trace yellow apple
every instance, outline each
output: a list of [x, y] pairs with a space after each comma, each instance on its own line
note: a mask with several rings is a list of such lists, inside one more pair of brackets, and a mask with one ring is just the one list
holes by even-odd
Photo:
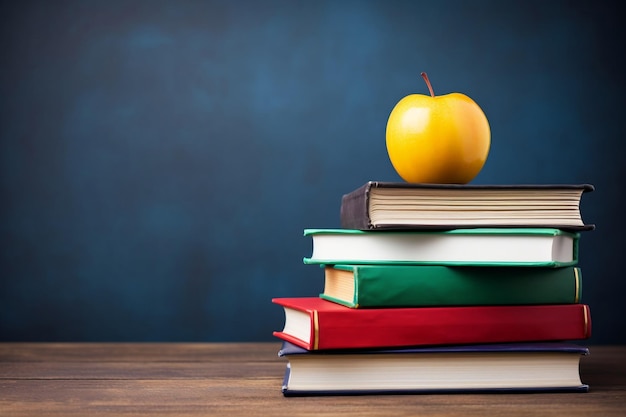
[[386, 143], [388, 155], [395, 170], [406, 182], [417, 183], [440, 183], [463, 184], [470, 182], [482, 169], [489, 153], [491, 138], [490, 126], [484, 113], [477, 103], [464, 94], [457, 93], [435, 96], [430, 82], [426, 74], [421, 73], [430, 91], [430, 96], [419, 94], [412, 94], [405, 97], [396, 104], [389, 116], [386, 129]]

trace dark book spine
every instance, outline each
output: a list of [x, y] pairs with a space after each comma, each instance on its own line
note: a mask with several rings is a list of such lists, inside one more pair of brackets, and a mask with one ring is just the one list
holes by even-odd
[[368, 209], [369, 205], [369, 195], [371, 183], [367, 183], [357, 189], [347, 194], [343, 195], [340, 207], [340, 223], [342, 228], [347, 229], [367, 230], [372, 228]]

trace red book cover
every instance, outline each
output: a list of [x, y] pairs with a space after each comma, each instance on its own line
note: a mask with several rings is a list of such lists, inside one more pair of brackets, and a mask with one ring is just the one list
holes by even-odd
[[310, 350], [414, 346], [500, 343], [513, 342], [581, 340], [591, 336], [591, 319], [588, 306], [583, 304], [492, 306], [398, 308], [353, 309], [316, 297], [299, 297], [295, 298], [276, 298], [271, 301], [285, 309], [285, 325], [283, 330], [273, 332], [274, 336]]

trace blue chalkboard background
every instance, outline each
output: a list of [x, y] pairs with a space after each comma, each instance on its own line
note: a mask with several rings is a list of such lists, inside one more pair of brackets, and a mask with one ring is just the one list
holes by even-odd
[[340, 196], [368, 180], [399, 180], [386, 156], [385, 129], [388, 114], [399, 99], [411, 93], [429, 94], [419, 72], [427, 71], [437, 94], [463, 91], [483, 107], [492, 127], [492, 148], [487, 164], [473, 183], [593, 183], [597, 190], [583, 198], [583, 218], [598, 227], [582, 236], [580, 254], [584, 280], [583, 300], [590, 305], [595, 328], [591, 343], [626, 343], [626, 321], [622, 202], [625, 181], [623, 19], [607, 1], [116, 1], [4, 1], [0, 3], [0, 340], [96, 341], [268, 341], [283, 322], [282, 309], [270, 303], [271, 297], [317, 295], [324, 285], [321, 270], [301, 263], [312, 247], [301, 231], [308, 227], [339, 227]]

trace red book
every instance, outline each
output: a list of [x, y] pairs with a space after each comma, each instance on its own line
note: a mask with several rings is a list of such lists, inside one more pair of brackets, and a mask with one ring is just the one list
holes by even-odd
[[301, 297], [297, 298], [276, 298], [271, 301], [285, 309], [285, 329], [272, 333], [277, 337], [309, 350], [414, 346], [427, 345], [447, 345], [542, 341], [559, 341], [587, 339], [591, 334], [591, 319], [588, 305], [581, 304], [492, 306], [397, 308], [353, 309], [316, 297]]

